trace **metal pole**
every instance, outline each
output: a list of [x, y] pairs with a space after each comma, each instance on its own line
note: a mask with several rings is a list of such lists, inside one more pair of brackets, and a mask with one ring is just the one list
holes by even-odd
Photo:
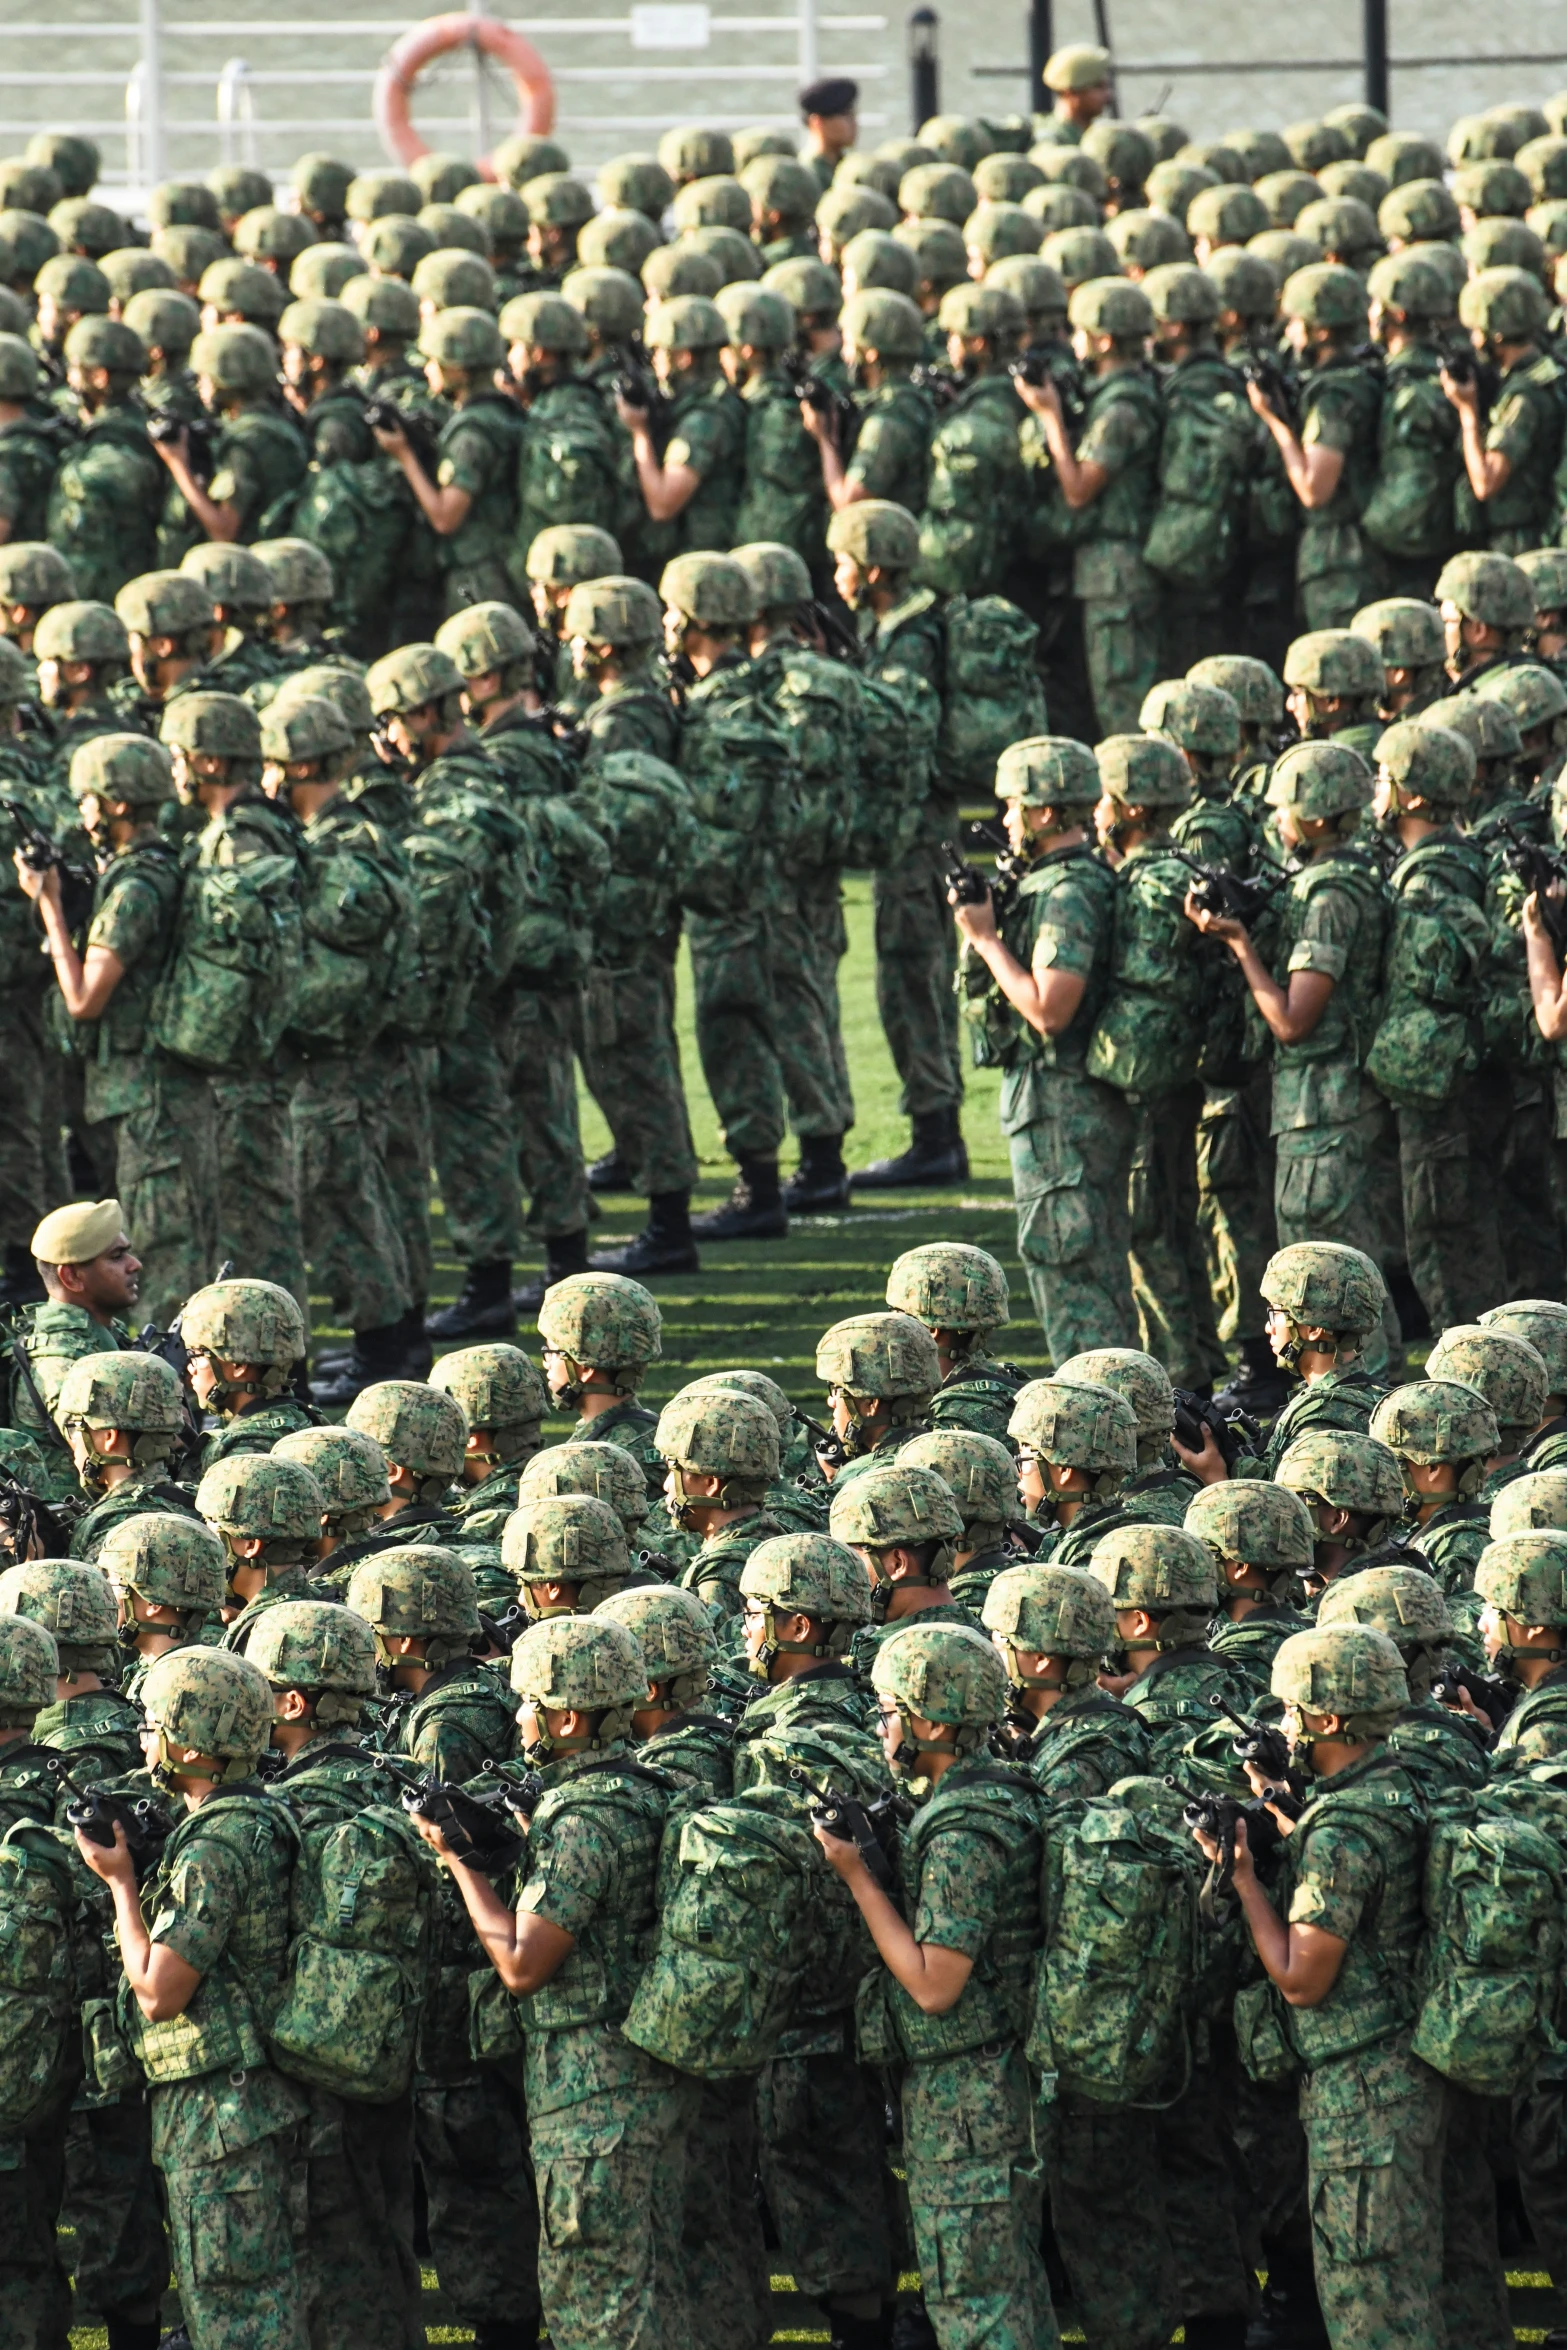
[[[475, 41], [471, 48], [474, 76], [472, 119], [475, 156], [487, 156], [493, 142], [490, 131], [485, 55]], [[467, 14], [477, 19], [487, 13], [482, 0], [468, 0]]]
[[912, 128], [916, 133], [924, 122], [939, 113], [939, 19], [936, 9], [927, 5], [912, 9], [907, 20], [907, 48], [911, 79]]
[[139, 17], [142, 82], [140, 94], [140, 147], [147, 185], [155, 185], [164, 177], [164, 140], [160, 0], [139, 0]]
[[1029, 84], [1028, 111], [1045, 112], [1043, 76], [1046, 65], [1054, 47], [1053, 9], [1052, 0], [1028, 0], [1027, 21]]
[[1366, 104], [1386, 114], [1389, 101], [1388, 0], [1363, 0], [1364, 89]]
[[797, 0], [798, 12], [798, 75], [800, 87], [805, 88], [818, 79], [820, 68], [816, 0]]

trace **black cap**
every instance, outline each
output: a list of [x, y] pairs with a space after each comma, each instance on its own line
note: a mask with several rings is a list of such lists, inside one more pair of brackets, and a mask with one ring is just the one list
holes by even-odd
[[848, 114], [856, 111], [859, 99], [858, 83], [844, 77], [826, 77], [802, 88], [798, 96], [802, 117], [830, 117]]

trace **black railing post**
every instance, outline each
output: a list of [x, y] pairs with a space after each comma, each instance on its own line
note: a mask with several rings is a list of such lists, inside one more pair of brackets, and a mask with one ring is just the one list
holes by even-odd
[[917, 133], [922, 123], [939, 113], [939, 16], [932, 6], [920, 6], [911, 11], [907, 20], [907, 46], [911, 86], [912, 130]]
[[1387, 0], [1362, 0], [1364, 63], [1364, 92], [1366, 104], [1387, 114], [1389, 99], [1388, 15]]
[[1026, 111], [1041, 112], [1048, 111], [1043, 82], [1044, 70], [1054, 46], [1052, 0], [1028, 0], [1027, 15], [1028, 57], [1030, 85]]

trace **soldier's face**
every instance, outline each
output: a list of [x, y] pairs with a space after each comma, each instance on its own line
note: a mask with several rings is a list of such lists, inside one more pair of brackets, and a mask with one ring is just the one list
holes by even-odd
[[870, 587], [865, 574], [856, 560], [849, 554], [839, 552], [834, 561], [834, 582], [840, 597], [852, 609], [860, 609], [867, 598]]
[[81, 1300], [91, 1311], [114, 1314], [139, 1300], [142, 1263], [135, 1255], [125, 1233], [121, 1232], [112, 1246], [79, 1268]]

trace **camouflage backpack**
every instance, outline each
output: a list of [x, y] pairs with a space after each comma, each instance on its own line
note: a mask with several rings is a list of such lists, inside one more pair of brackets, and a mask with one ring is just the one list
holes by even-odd
[[554, 795], [527, 803], [524, 817], [528, 838], [523, 901], [519, 909], [509, 969], [520, 986], [535, 988], [580, 986], [586, 977], [609, 871], [609, 853], [598, 830], [566, 799]]
[[1542, 2056], [1557, 2045], [1567, 1920], [1567, 1860], [1564, 1855], [1567, 1795], [1533, 1786], [1523, 1776], [1498, 1788], [1447, 1797], [1432, 1815], [1423, 1877], [1426, 1928], [1416, 1973], [1421, 2002], [1412, 2051], [1457, 2086], [1484, 2096], [1509, 2096], [1528, 2084]]
[[576, 807], [596, 829], [609, 850], [610, 870], [596, 918], [597, 960], [610, 966], [629, 960], [636, 941], [667, 926], [684, 857], [683, 849], [690, 820], [688, 788], [677, 769], [646, 751], [626, 750], [589, 760], [573, 798]]
[[689, 860], [681, 881], [681, 903], [698, 915], [725, 918], [752, 893], [766, 853], [794, 832], [797, 777], [792, 738], [754, 691], [732, 690], [733, 672], [717, 670], [689, 695], [681, 762], [695, 822]]
[[76, 2023], [76, 1992], [70, 1933], [75, 1906], [71, 1885], [72, 1856], [52, 1829], [26, 1821], [14, 1824], [0, 1841], [0, 2134], [17, 2138], [34, 2126], [55, 2101], [63, 2085]]
[[186, 872], [177, 912], [172, 955], [157, 986], [149, 1024], [149, 1041], [177, 1058], [212, 1072], [259, 1067], [271, 1059], [292, 1018], [304, 968], [299, 869], [291, 856], [264, 854], [233, 865], [194, 866]]
[[316, 546], [331, 562], [336, 590], [332, 612], [334, 621], [354, 632], [366, 628], [393, 603], [401, 582], [404, 552], [415, 523], [416, 510], [400, 470], [378, 451], [363, 461], [313, 459], [292, 509], [286, 533]]
[[1178, 369], [1167, 386], [1167, 416], [1160, 460], [1160, 497], [1143, 549], [1144, 561], [1167, 582], [1189, 593], [1218, 589], [1231, 573], [1244, 536], [1257, 427], [1243, 387], [1234, 377], [1226, 384], [1211, 381], [1217, 370], [1201, 369], [1202, 383], [1186, 384]]
[[1048, 724], [1035, 658], [1039, 629], [1016, 605], [1000, 595], [975, 598], [956, 596], [944, 606], [945, 662], [943, 709], [938, 758], [945, 796], [974, 791], [989, 799], [999, 756], [1011, 743], [1047, 732]]
[[491, 929], [470, 859], [461, 847], [436, 827], [415, 826], [403, 842], [417, 914], [418, 957], [416, 967], [405, 974], [407, 985], [395, 1004], [395, 1023], [401, 1034], [417, 1042], [434, 1042], [455, 1035], [461, 1028], [487, 956]]
[[[420, 905], [408, 876], [377, 855], [372, 857], [351, 839], [333, 843], [333, 853], [307, 863], [302, 978], [290, 1026], [294, 1036], [336, 1044], [368, 1045], [422, 987]], [[374, 888], [366, 889], [363, 866], [374, 863]]]
[[842, 861], [853, 869], [870, 869], [899, 862], [913, 844], [929, 788], [930, 762], [913, 700], [885, 680], [861, 672], [859, 683], [864, 713], [859, 765]]

